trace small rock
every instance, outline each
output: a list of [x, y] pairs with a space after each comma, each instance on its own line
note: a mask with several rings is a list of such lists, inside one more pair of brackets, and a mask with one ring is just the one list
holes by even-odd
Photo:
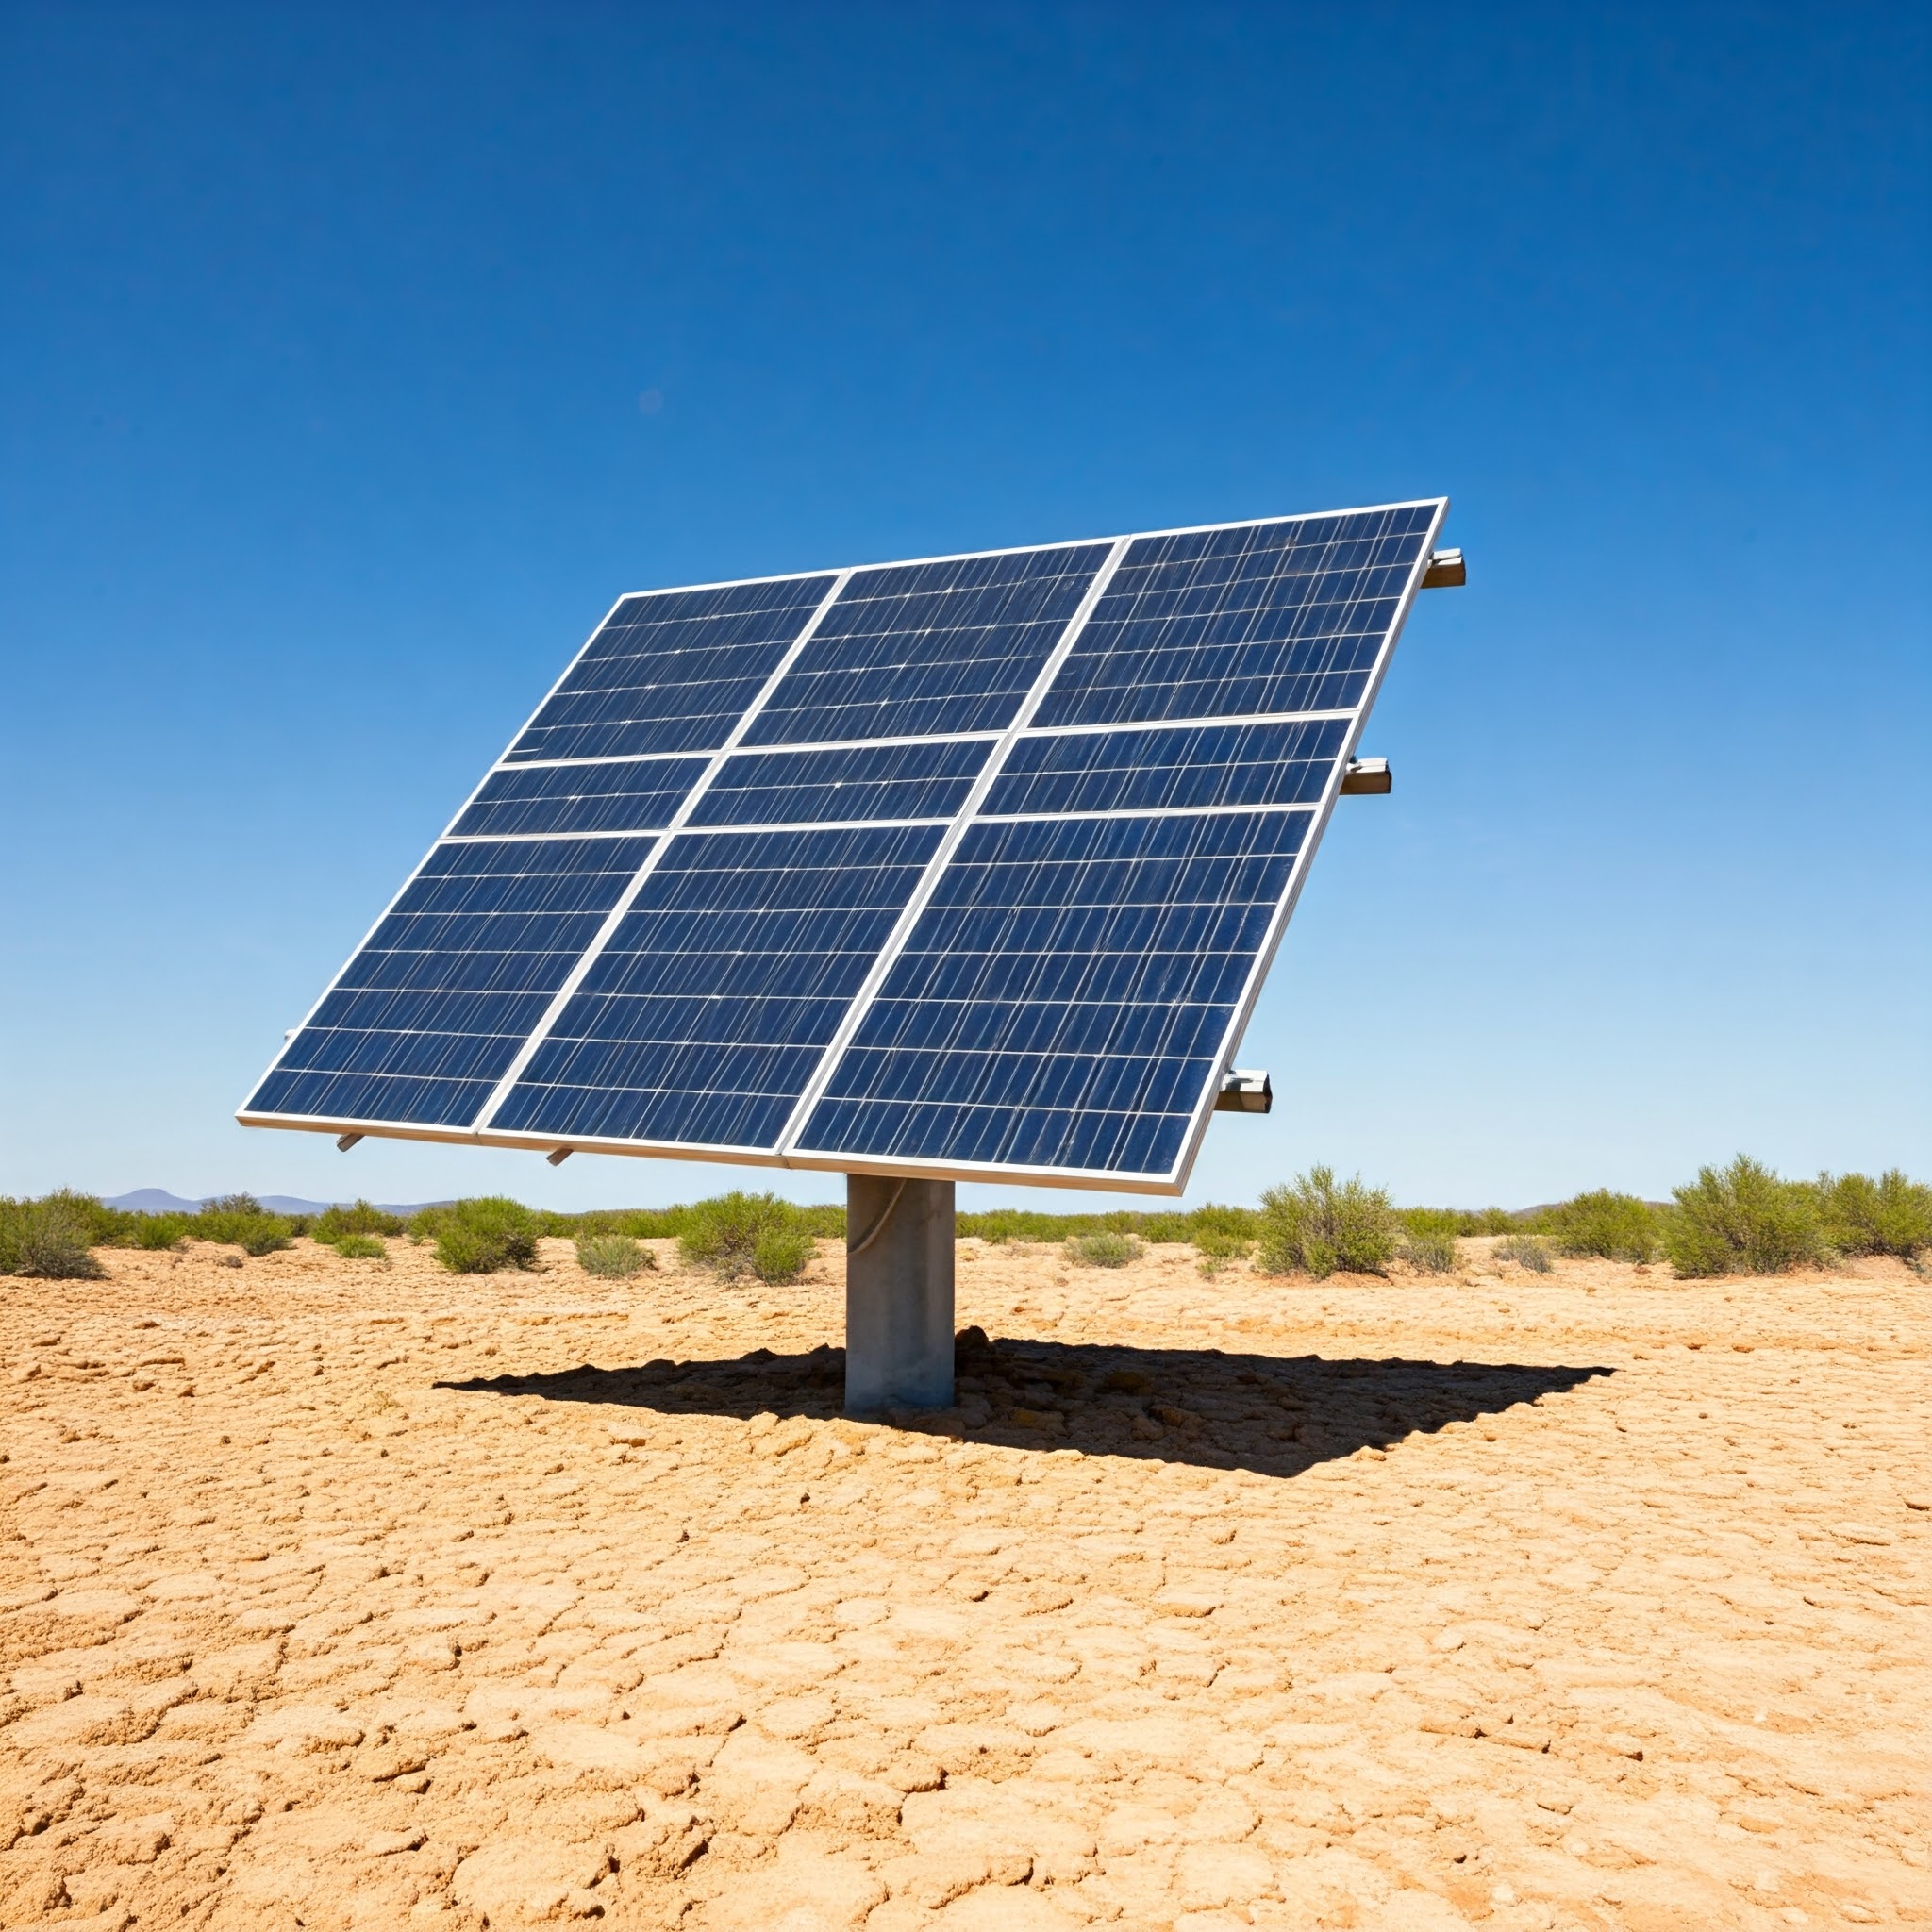
[[384, 1857], [417, 1849], [425, 1841], [426, 1834], [420, 1829], [408, 1831], [377, 1831], [365, 1841], [364, 1850], [372, 1856]]

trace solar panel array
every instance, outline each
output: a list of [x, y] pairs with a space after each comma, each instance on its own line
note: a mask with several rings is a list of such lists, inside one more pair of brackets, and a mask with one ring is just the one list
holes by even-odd
[[1390, 507], [624, 597], [481, 785], [240, 1110], [246, 1124], [811, 1166], [1179, 1191], [1448, 506], [1437, 499]]

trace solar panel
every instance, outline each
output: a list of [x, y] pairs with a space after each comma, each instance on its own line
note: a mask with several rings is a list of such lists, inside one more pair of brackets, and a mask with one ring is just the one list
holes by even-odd
[[991, 1177], [1180, 1192], [1447, 509], [1435, 500], [622, 597], [239, 1111], [248, 1124], [954, 1178]]

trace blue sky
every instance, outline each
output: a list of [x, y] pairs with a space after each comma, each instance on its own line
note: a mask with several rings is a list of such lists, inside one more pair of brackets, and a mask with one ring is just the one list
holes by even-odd
[[[0, 775], [0, 1191], [231, 1189], [409, 1200], [501, 1190], [561, 1207], [680, 1199], [758, 1173], [583, 1157], [554, 1172], [534, 1157], [243, 1131], [231, 1111], [414, 861], [619, 591], [1447, 492], [1472, 581], [1418, 606], [1364, 744], [1395, 763], [1395, 793], [1339, 809], [1241, 1057], [1274, 1072], [1276, 1112], [1216, 1121], [1190, 1198], [1245, 1199], [1313, 1158], [1366, 1174], [1407, 1200], [1524, 1203], [1604, 1184], [1653, 1193], [1742, 1147], [1786, 1169], [1932, 1167], [1932, 668], [1926, 597], [1929, 31], [1914, 8], [0, 8], [0, 630], [8, 719]], [[778, 1177], [801, 1196], [836, 1191], [836, 1177]]]

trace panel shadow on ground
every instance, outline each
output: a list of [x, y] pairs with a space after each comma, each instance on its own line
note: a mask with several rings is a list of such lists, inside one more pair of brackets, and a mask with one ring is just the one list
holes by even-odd
[[[1389, 1451], [1411, 1435], [1482, 1419], [1614, 1373], [1610, 1367], [1275, 1356], [986, 1339], [970, 1329], [959, 1338], [959, 1407], [932, 1416], [893, 1415], [903, 1426], [1008, 1447], [1128, 1457], [1288, 1477], [1366, 1448]], [[839, 1415], [844, 1369], [843, 1351], [823, 1345], [808, 1354], [781, 1356], [759, 1349], [742, 1357], [470, 1379], [439, 1385], [462, 1391], [609, 1406], [615, 1421], [641, 1417]]]

